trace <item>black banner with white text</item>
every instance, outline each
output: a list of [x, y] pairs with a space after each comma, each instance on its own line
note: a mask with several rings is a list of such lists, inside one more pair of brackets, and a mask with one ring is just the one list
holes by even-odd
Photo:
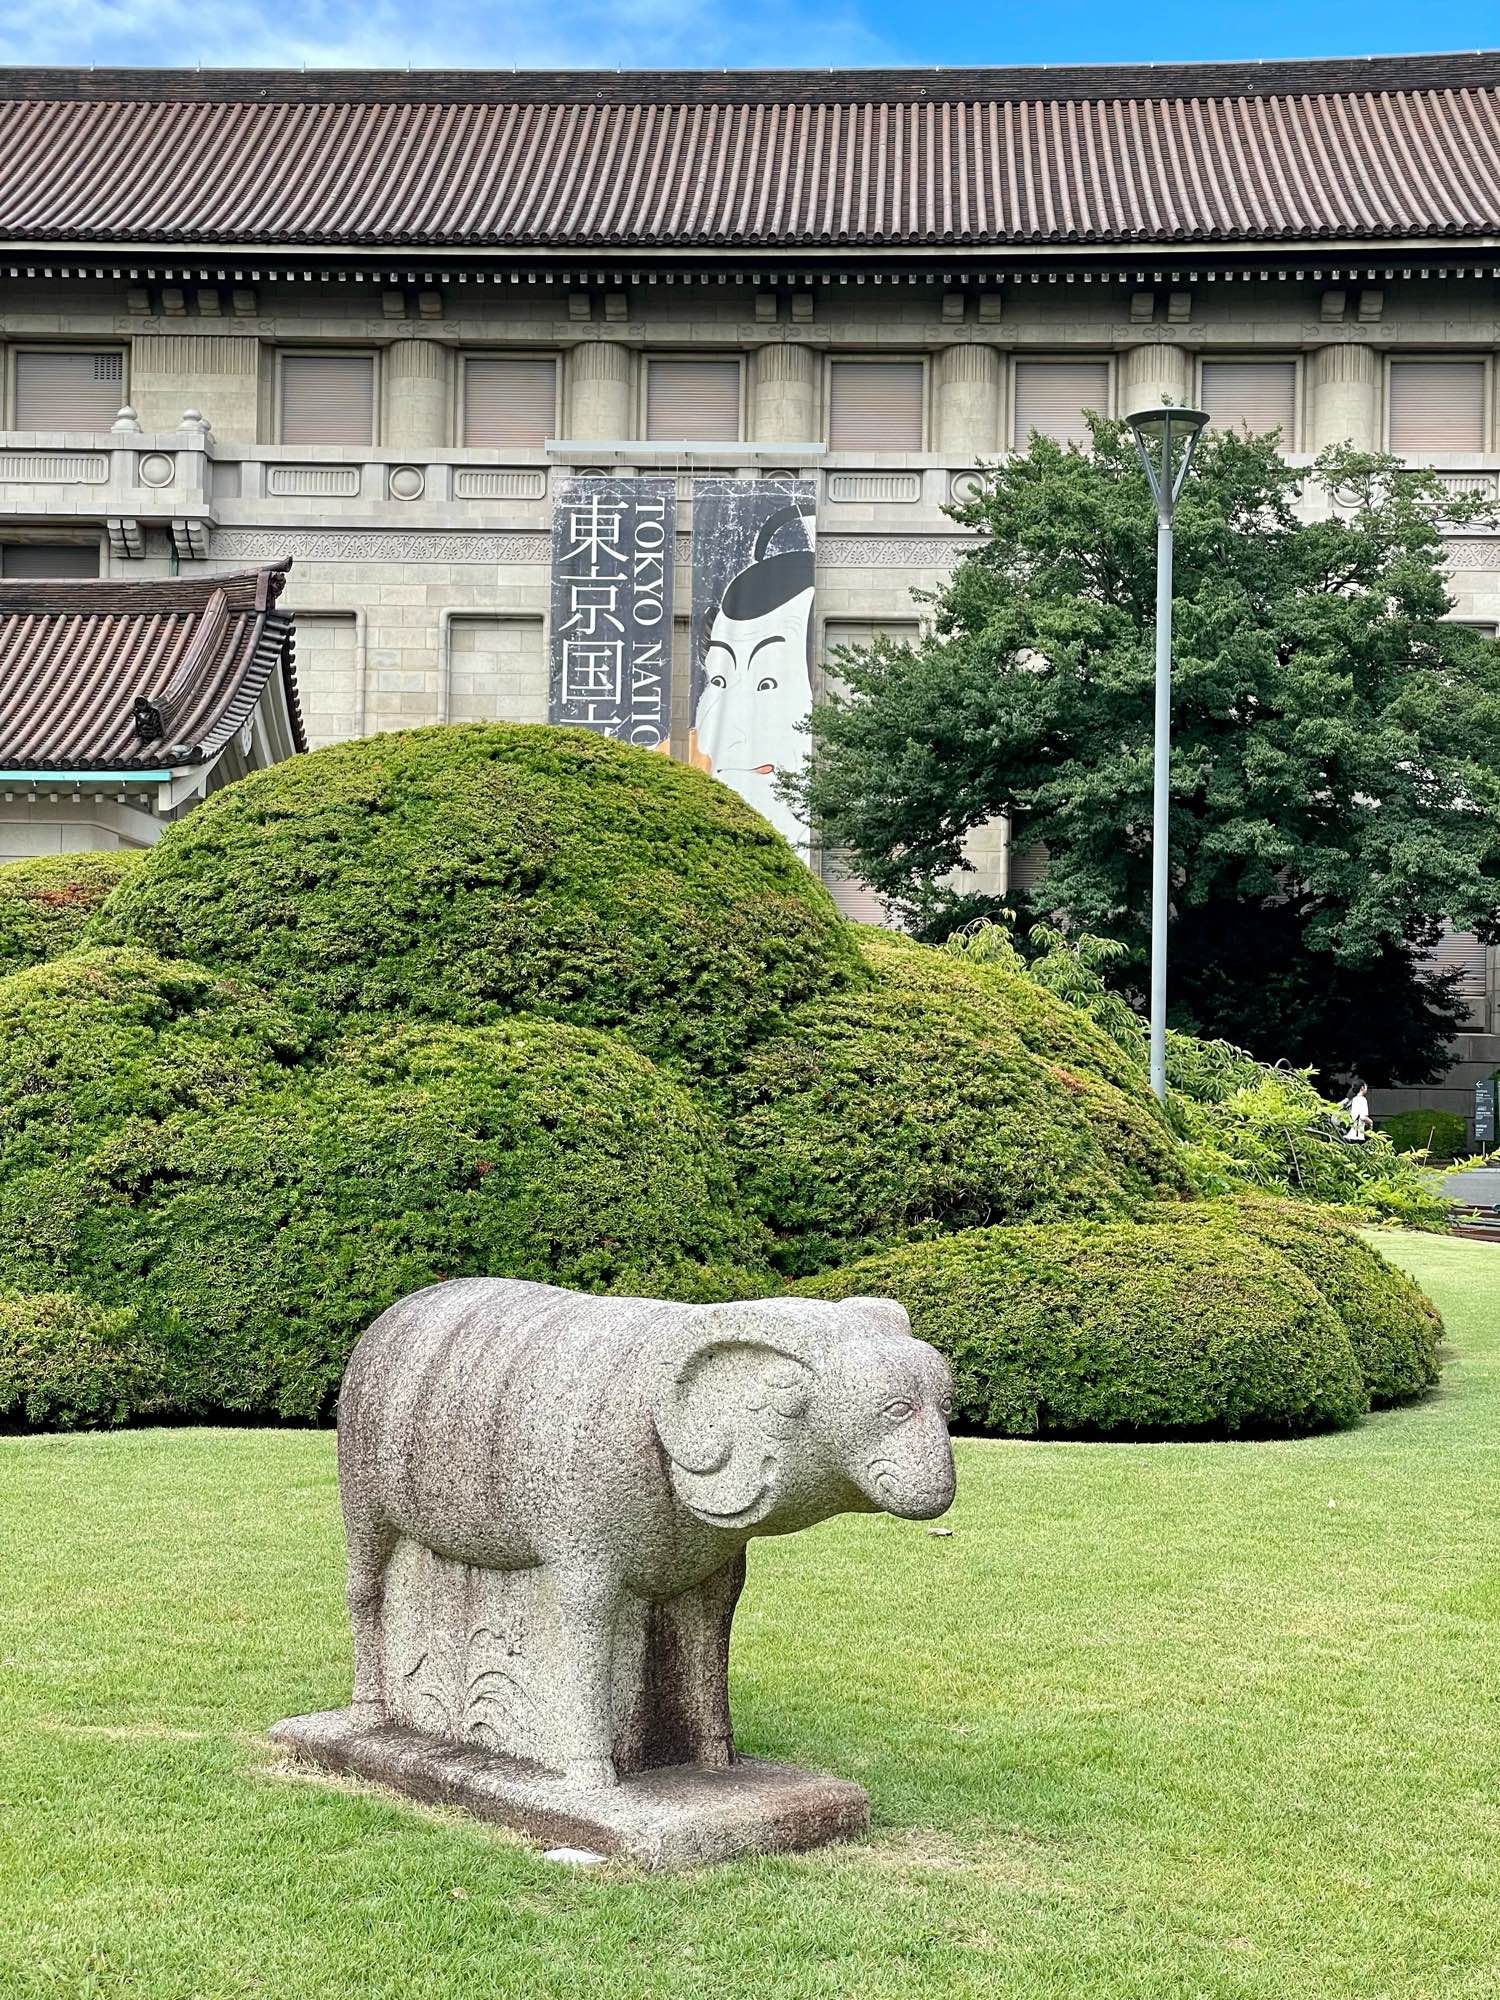
[[666, 749], [670, 731], [675, 485], [673, 478], [590, 478], [569, 481], [557, 498], [553, 523], [550, 722], [586, 727], [639, 747]]

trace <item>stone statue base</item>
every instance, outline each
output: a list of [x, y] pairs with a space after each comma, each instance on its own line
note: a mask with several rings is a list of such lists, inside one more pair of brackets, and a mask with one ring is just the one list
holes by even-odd
[[800, 1850], [860, 1835], [869, 1828], [868, 1798], [862, 1788], [849, 1782], [750, 1757], [725, 1768], [685, 1765], [639, 1771], [608, 1790], [573, 1791], [538, 1766], [470, 1742], [454, 1742], [399, 1723], [361, 1727], [346, 1708], [281, 1721], [270, 1732], [272, 1740], [314, 1766], [380, 1783], [425, 1803], [452, 1805], [551, 1847], [565, 1846], [625, 1857], [649, 1870], [724, 1862], [746, 1854]]

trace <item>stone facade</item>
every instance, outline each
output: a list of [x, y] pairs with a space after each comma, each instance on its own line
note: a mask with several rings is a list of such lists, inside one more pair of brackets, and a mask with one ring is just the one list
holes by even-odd
[[[1055, 268], [1013, 273], [756, 278], [735, 271], [510, 275], [502, 268], [355, 275], [309, 261], [295, 269], [211, 267], [185, 281], [120, 268], [10, 276], [0, 318], [0, 564], [39, 546], [97, 550], [101, 574], [147, 575], [198, 562], [220, 570], [290, 554], [303, 697], [313, 743], [430, 721], [545, 716], [550, 497], [558, 482], [583, 470], [676, 470], [681, 493], [677, 608], [686, 612], [693, 473], [796, 473], [819, 482], [817, 643], [881, 629], [910, 632], [925, 614], [912, 593], [940, 585], [965, 542], [944, 511], [974, 467], [1014, 438], [1017, 363], [1041, 358], [1100, 362], [1110, 414], [1160, 399], [1199, 400], [1205, 365], [1263, 359], [1290, 364], [1290, 455], [1299, 460], [1340, 439], [1375, 448], [1389, 441], [1392, 368], [1409, 359], [1477, 364], [1482, 413], [1464, 447], [1409, 451], [1460, 486], [1500, 492], [1500, 426], [1494, 369], [1500, 334], [1492, 274], [1455, 265], [1213, 270]], [[37, 349], [118, 350], [138, 434], [36, 434], [17, 428], [17, 358]], [[371, 356], [375, 389], [372, 443], [282, 443], [280, 371], [285, 357], [311, 353]], [[499, 449], [464, 444], [465, 368], [472, 357], [551, 356], [558, 366], [553, 439]], [[733, 360], [741, 370], [741, 437], [684, 451], [643, 439], [652, 358]], [[842, 449], [828, 437], [831, 371], [842, 358], [921, 363], [921, 447]], [[1500, 537], [1464, 530], [1450, 543], [1456, 617], [1500, 627]], [[1010, 864], [999, 829], [974, 845], [983, 880], [999, 887]], [[1475, 1032], [1500, 1031], [1495, 953], [1485, 993], [1473, 996]], [[830, 855], [824, 870], [852, 911], [871, 912]], [[679, 672], [672, 747], [685, 753], [687, 689]], [[187, 410], [202, 412], [210, 434], [180, 429]]]

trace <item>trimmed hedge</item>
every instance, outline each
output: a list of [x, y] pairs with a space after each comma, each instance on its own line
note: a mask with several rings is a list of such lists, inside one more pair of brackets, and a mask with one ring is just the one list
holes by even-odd
[[104, 912], [103, 936], [235, 973], [327, 1023], [351, 1015], [417, 1015], [473, 1024], [511, 1012], [542, 1013], [581, 1025], [622, 1030], [650, 1056], [670, 1055], [707, 1074], [730, 1067], [746, 1045], [779, 1027], [786, 1009], [856, 973], [853, 940], [826, 892], [782, 838], [725, 786], [656, 752], [631, 749], [575, 727], [476, 725], [432, 728], [345, 743], [286, 761], [218, 792], [166, 834]]
[[160, 1407], [161, 1384], [155, 1359], [139, 1337], [131, 1311], [97, 1306], [69, 1293], [18, 1294], [0, 1294], [0, 1421], [59, 1428], [113, 1424]]
[[1354, 1423], [1368, 1406], [1363, 1384], [1344, 1326], [1310, 1281], [1283, 1256], [1251, 1241], [1222, 1219], [1193, 1227], [1053, 1225], [979, 1230], [866, 1258], [796, 1285], [801, 1295], [830, 1299], [866, 1294], [894, 1298], [907, 1308], [916, 1334], [944, 1352], [954, 1369], [956, 1421], [994, 1436], [1128, 1439], [1295, 1435]]
[[1067, 1009], [1052, 1018], [1057, 1060], [1045, 1060], [1027, 1047], [1002, 993], [939, 951], [867, 932], [861, 940], [868, 981], [799, 1008], [786, 1032], [752, 1051], [728, 1088], [734, 1111], [731, 1135], [745, 1199], [775, 1235], [777, 1266], [794, 1276], [814, 1272], [884, 1241], [936, 1235], [1001, 1220], [1127, 1216], [1144, 1203], [1188, 1192], [1174, 1143], [1149, 1100], [1132, 1098], [1093, 1071], [1087, 1034], [1074, 1052], [1061, 1040]]
[[85, 1160], [17, 1175], [0, 1193], [0, 1282], [22, 1289], [76, 1288], [110, 1306], [131, 1307], [159, 1350], [174, 1409], [317, 1418], [331, 1402], [353, 1339], [394, 1299], [442, 1277], [481, 1273], [659, 1295], [766, 1288], [756, 1235], [739, 1220], [719, 1134], [682, 1089], [618, 1039], [546, 1020], [515, 1020], [480, 1029], [418, 1028], [340, 1047], [326, 1065], [279, 1089], [212, 1112], [120, 1127]]
[[1469, 1128], [1466, 1119], [1457, 1113], [1436, 1109], [1418, 1109], [1391, 1115], [1380, 1120], [1379, 1129], [1387, 1136], [1398, 1153], [1427, 1151], [1434, 1160], [1449, 1160], [1462, 1157], [1469, 1146]]
[[1341, 1318], [1362, 1373], [1371, 1407], [1380, 1408], [1414, 1400], [1428, 1392], [1439, 1379], [1438, 1349], [1444, 1330], [1438, 1310], [1408, 1275], [1391, 1264], [1336, 1213], [1293, 1200], [1251, 1195], [1234, 1201], [1185, 1207], [1177, 1218], [1183, 1225], [1240, 1231], [1252, 1241], [1276, 1251], [1311, 1280]]
[[0, 977], [28, 966], [52, 960], [73, 949], [86, 937], [94, 912], [142, 861], [144, 850], [121, 849], [70, 853], [25, 859], [0, 865]]
[[242, 990], [199, 966], [167, 962], [139, 950], [88, 949], [0, 980], [0, 1173], [9, 1174], [46, 1158], [77, 1154], [131, 1118], [162, 1119], [184, 1109], [219, 1107], [278, 1081], [306, 1050], [307, 1028], [256, 992]]

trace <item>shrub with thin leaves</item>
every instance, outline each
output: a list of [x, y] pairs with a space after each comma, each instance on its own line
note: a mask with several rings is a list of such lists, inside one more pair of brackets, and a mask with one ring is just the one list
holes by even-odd
[[1174, 1226], [1197, 1226], [1219, 1234], [1226, 1227], [1279, 1253], [1310, 1279], [1344, 1324], [1373, 1409], [1411, 1401], [1430, 1391], [1439, 1378], [1439, 1347], [1444, 1331], [1439, 1313], [1417, 1286], [1335, 1211], [1288, 1199], [1247, 1196], [1233, 1202], [1193, 1204], [1174, 1212]]
[[89, 933], [95, 912], [143, 859], [143, 850], [122, 849], [78, 852], [29, 858], [0, 866], [0, 976], [59, 957], [81, 943]]
[[131, 1309], [100, 1306], [69, 1292], [28, 1294], [0, 1293], [0, 1424], [56, 1428], [97, 1427], [120, 1423], [132, 1416], [155, 1413], [162, 1405], [162, 1387], [157, 1357], [141, 1337]]
[[18, 1174], [0, 1190], [0, 1283], [27, 1290], [67, 1288], [132, 1312], [161, 1356], [172, 1408], [314, 1419], [326, 1412], [357, 1334], [394, 1299], [444, 1277], [482, 1273], [648, 1295], [721, 1296], [766, 1285], [758, 1232], [740, 1221], [730, 1169], [717, 1129], [686, 1091], [617, 1038], [535, 1018], [475, 1029], [415, 1028], [341, 1045], [324, 1065], [276, 1089], [212, 1112], [120, 1126], [82, 1159]]
[[881, 1252], [798, 1283], [798, 1293], [829, 1300], [868, 1294], [897, 1300], [908, 1310], [915, 1333], [945, 1353], [955, 1372], [955, 1420], [963, 1428], [998, 1436], [1108, 1438], [1291, 1436], [1354, 1423], [1369, 1406], [1364, 1383], [1344, 1325], [1313, 1283], [1283, 1256], [1221, 1218], [1206, 1217], [1185, 1228], [1165, 1219], [1146, 1225], [1059, 1224], [992, 1228]]
[[85, 949], [0, 980], [0, 1174], [13, 1173], [47, 1158], [77, 1155], [129, 1120], [160, 1120], [183, 1110], [221, 1108], [283, 1079], [307, 1052], [307, 1025], [265, 996], [191, 964], [167, 962], [139, 949]]
[[167, 833], [103, 912], [106, 936], [238, 976], [331, 1029], [355, 1016], [420, 1016], [471, 1024], [522, 1011], [621, 1032], [652, 1057], [667, 1055], [694, 1072], [719, 1073], [783, 1021], [787, 1009], [855, 973], [854, 945], [827, 892], [783, 839], [726, 786], [659, 753], [625, 747], [587, 730], [497, 724], [429, 728], [338, 744], [266, 769], [218, 792]]
[[877, 1243], [947, 1233], [999, 1220], [1127, 1216], [1143, 1204], [1188, 1193], [1175, 1143], [1145, 1092], [1132, 1096], [1097, 1073], [1090, 1026], [1052, 1010], [1044, 1043], [1037, 1031], [1041, 1009], [1023, 1026], [1005, 991], [940, 951], [869, 931], [862, 936], [867, 981], [799, 1009], [784, 1033], [752, 1051], [730, 1083], [732, 1143], [745, 1199], [775, 1236], [778, 1267], [798, 1275], [844, 1260]]

